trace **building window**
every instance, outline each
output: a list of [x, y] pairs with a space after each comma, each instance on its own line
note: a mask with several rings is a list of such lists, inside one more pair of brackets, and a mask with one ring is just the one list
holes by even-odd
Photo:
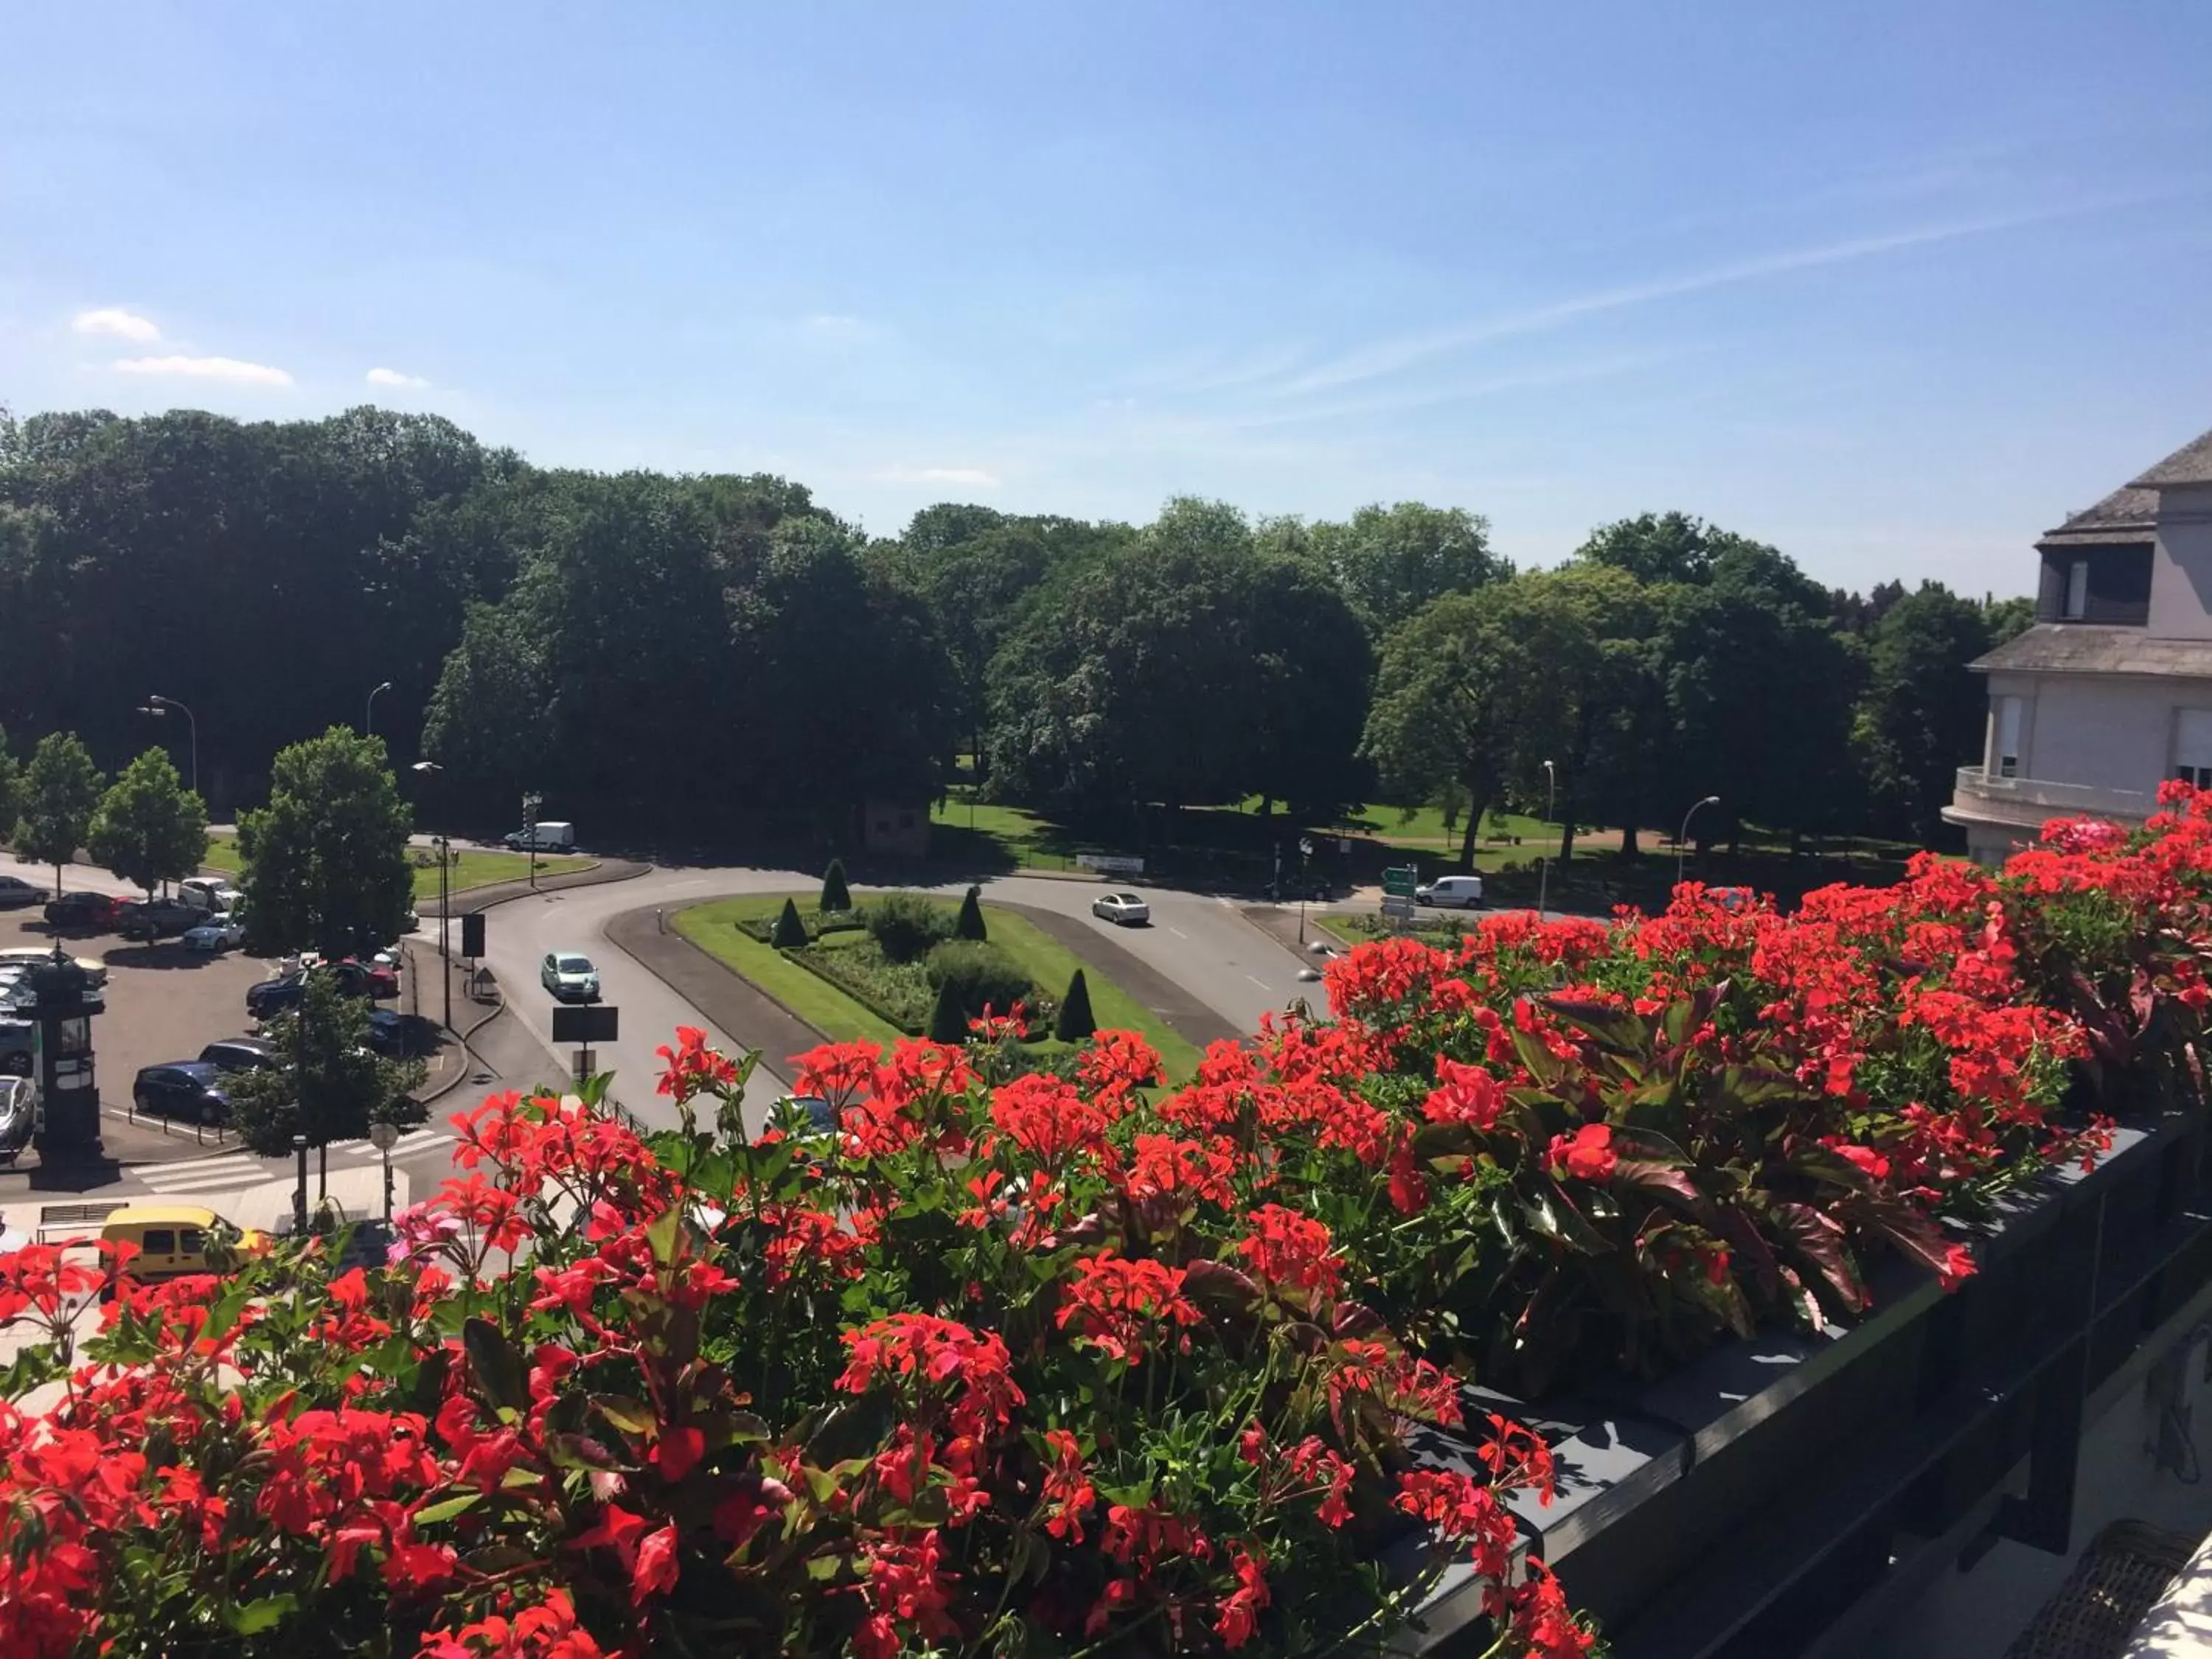
[[2086, 617], [2087, 605], [2089, 567], [2087, 559], [2076, 558], [2068, 567], [2063, 615], [2066, 620], [2083, 620]]
[[2177, 711], [2172, 775], [2201, 789], [2212, 788], [2212, 710], [2185, 708]]
[[1995, 699], [1991, 754], [1986, 769], [1990, 775], [2004, 779], [2021, 775], [2021, 730], [2023, 724], [2024, 698], [2010, 696]]

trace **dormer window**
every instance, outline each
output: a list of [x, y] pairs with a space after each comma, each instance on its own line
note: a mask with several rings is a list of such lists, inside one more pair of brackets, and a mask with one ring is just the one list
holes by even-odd
[[2087, 558], [2076, 557], [2070, 562], [2067, 574], [2063, 617], [2065, 620], [2076, 621], [2083, 620], [2087, 613], [2089, 586], [2089, 562]]

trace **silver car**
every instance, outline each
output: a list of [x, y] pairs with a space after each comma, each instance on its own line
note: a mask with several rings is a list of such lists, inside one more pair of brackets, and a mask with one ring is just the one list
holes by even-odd
[[181, 943], [188, 950], [210, 953], [218, 953], [242, 944], [246, 933], [242, 916], [234, 912], [213, 914], [207, 920], [187, 930], [181, 937]]
[[1128, 926], [1148, 924], [1150, 917], [1149, 906], [1139, 896], [1127, 891], [1105, 896], [1095, 901], [1091, 908], [1094, 916], [1121, 925]]
[[594, 965], [582, 955], [571, 952], [555, 952], [545, 955], [541, 966], [541, 983], [559, 1001], [594, 1002], [600, 995], [599, 980]]

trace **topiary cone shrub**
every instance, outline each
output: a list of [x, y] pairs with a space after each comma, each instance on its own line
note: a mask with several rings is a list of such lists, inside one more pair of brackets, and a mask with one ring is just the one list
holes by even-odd
[[823, 913], [850, 911], [852, 901], [842, 859], [833, 858], [825, 872], [817, 908]]
[[954, 981], [948, 978], [940, 983], [929, 1022], [927, 1035], [932, 1041], [949, 1044], [963, 1043], [968, 1036], [968, 1017], [963, 1006], [959, 988]]
[[988, 939], [988, 930], [980, 902], [980, 887], [971, 884], [967, 890], [956, 920], [953, 936], [957, 939], [981, 942]]
[[794, 900], [787, 896], [778, 916], [770, 939], [771, 945], [779, 950], [803, 949], [810, 941], [804, 923], [796, 908]]
[[1085, 970], [1079, 967], [1073, 973], [1058, 1012], [1054, 1029], [1054, 1036], [1060, 1041], [1073, 1042], [1085, 1041], [1094, 1035], [1096, 1027], [1088, 992]]

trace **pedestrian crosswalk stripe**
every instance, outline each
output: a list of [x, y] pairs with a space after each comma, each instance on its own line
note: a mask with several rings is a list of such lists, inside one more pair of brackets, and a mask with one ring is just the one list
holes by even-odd
[[277, 1178], [283, 1173], [281, 1164], [270, 1164], [243, 1152], [179, 1164], [143, 1166], [135, 1172], [138, 1180], [158, 1193], [179, 1193], [231, 1188]]

